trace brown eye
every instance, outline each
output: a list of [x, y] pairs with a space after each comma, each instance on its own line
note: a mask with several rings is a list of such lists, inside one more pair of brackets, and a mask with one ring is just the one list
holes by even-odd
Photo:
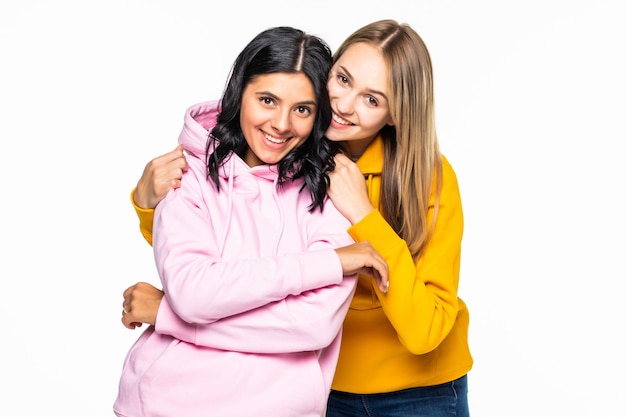
[[269, 97], [260, 97], [259, 100], [264, 104], [268, 105], [272, 105], [274, 102], [273, 98]]
[[378, 106], [378, 102], [374, 97], [370, 96], [369, 96], [367, 97], [366, 98], [367, 102], [372, 106], [376, 107]]
[[306, 106], [299, 106], [296, 108], [296, 112], [301, 115], [307, 116], [311, 114], [312, 112], [311, 108], [310, 108]]

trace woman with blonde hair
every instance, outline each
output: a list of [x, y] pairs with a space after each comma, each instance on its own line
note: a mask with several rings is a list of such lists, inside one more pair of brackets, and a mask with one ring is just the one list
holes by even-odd
[[326, 135], [329, 139], [342, 142], [348, 154], [335, 156], [336, 167], [332, 174], [329, 195], [336, 206], [353, 224], [348, 230], [355, 241], [369, 241], [388, 263], [390, 287], [386, 294], [380, 291], [371, 279], [361, 276], [345, 321], [340, 355], [326, 416], [468, 416], [467, 391], [467, 373], [474, 364], [468, 346], [469, 315], [465, 304], [457, 295], [459, 279], [463, 216], [460, 194], [456, 176], [450, 164], [440, 152], [435, 127], [433, 70], [429, 53], [423, 40], [410, 26], [390, 20], [383, 20], [366, 25], [349, 36], [335, 52], [328, 84], [333, 118]]

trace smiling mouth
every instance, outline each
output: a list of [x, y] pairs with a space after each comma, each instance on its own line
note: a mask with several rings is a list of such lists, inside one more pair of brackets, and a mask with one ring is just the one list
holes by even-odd
[[340, 116], [333, 112], [332, 115], [332, 119], [337, 123], [343, 125], [352, 125], [354, 124], [350, 122], [340, 117]]
[[275, 144], [281, 144], [286, 143], [289, 138], [281, 139], [271, 136], [264, 132], [263, 134], [268, 141]]

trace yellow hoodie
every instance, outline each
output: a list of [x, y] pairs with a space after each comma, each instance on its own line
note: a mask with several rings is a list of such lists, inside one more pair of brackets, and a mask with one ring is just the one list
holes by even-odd
[[[390, 287], [387, 294], [381, 293], [372, 278], [360, 275], [356, 292], [345, 320], [340, 354], [332, 388], [336, 390], [354, 393], [380, 393], [415, 387], [434, 385], [454, 380], [466, 374], [473, 364], [468, 344], [469, 313], [464, 302], [457, 296], [463, 228], [463, 216], [459, 189], [456, 177], [450, 163], [443, 157], [442, 191], [437, 223], [432, 236], [416, 264], [413, 260], [406, 244], [393, 230], [377, 209], [347, 230], [356, 241], [368, 240], [389, 264]], [[367, 180], [369, 196], [374, 207], [379, 207], [380, 187], [383, 158], [382, 140], [378, 137], [366, 150], [357, 163]], [[151, 243], [153, 210], [141, 209], [133, 204], [140, 220], [141, 234]], [[432, 214], [432, 199], [429, 219]]]
[[[466, 374], [474, 364], [468, 346], [468, 333], [469, 315], [465, 303], [457, 296], [463, 228], [463, 216], [459, 189], [456, 177], [450, 163], [443, 157], [442, 189], [438, 218], [434, 232], [417, 263], [414, 262], [406, 244], [393, 230], [377, 209], [347, 230], [356, 241], [369, 241], [387, 262], [389, 267], [390, 287], [387, 295], [380, 292], [373, 279], [366, 276], [360, 276], [356, 292], [344, 323], [344, 329], [339, 360], [333, 383], [333, 389], [354, 393], [378, 393], [439, 384], [451, 381]], [[374, 207], [379, 207], [381, 176], [383, 161], [382, 141], [379, 136], [356, 162], [367, 181], [370, 200]], [[434, 199], [431, 198], [428, 215], [431, 219]]]

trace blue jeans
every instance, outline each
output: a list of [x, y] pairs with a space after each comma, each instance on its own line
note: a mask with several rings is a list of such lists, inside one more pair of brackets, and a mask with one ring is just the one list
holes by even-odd
[[457, 380], [439, 385], [407, 389], [388, 393], [370, 394], [361, 395], [337, 391], [331, 391], [328, 403], [326, 417], [460, 417], [469, 417], [467, 394], [468, 390], [467, 374]]

